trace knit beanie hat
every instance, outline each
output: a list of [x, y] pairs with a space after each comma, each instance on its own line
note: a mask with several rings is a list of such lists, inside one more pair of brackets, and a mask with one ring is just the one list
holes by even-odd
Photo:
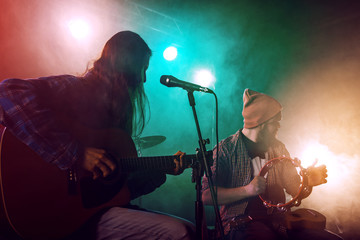
[[243, 96], [243, 109], [242, 113], [244, 120], [244, 128], [254, 128], [270, 119], [280, 112], [282, 108], [281, 104], [273, 98], [265, 94], [254, 91], [249, 89], [245, 89]]

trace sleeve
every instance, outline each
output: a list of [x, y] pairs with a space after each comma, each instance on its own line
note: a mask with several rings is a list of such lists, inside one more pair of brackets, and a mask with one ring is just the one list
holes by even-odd
[[294, 165], [289, 162], [286, 163], [282, 165], [282, 181], [287, 193], [293, 196], [293, 197], [297, 195], [299, 191], [300, 187], [300, 177]]
[[[300, 187], [300, 177], [297, 171], [295, 166], [290, 162], [286, 161], [282, 166], [281, 172], [282, 172], [281, 176], [282, 176], [283, 187], [284, 187], [287, 193], [294, 197], [298, 194]], [[290, 154], [284, 144], [280, 142], [280, 152], [282, 152], [282, 155], [290, 158]]]
[[[68, 169], [79, 157], [79, 148], [77, 143], [70, 133], [63, 131], [56, 121], [54, 113], [49, 107], [48, 103], [43, 103], [48, 99], [44, 99], [38, 96], [41, 95], [48, 96], [54, 98], [65, 98], [63, 91], [70, 82], [65, 79], [53, 79], [49, 78], [36, 79], [32, 80], [11, 79], [5, 80], [0, 83], [0, 123], [7, 127], [17, 138], [23, 142], [38, 154], [45, 161], [56, 165], [61, 169]], [[45, 95], [40, 92], [41, 90], [47, 91]], [[44, 86], [41, 88], [38, 86]]]
[[131, 194], [131, 198], [132, 200], [143, 195], [149, 194], [162, 185], [166, 180], [166, 174], [154, 171], [138, 171], [130, 174], [128, 177], [127, 185]]
[[[224, 149], [223, 143], [221, 143], [213, 149], [213, 164], [211, 167], [211, 171], [213, 182], [215, 186], [223, 187], [227, 187], [228, 185], [228, 179], [230, 175], [229, 173], [231, 172], [229, 168], [228, 161], [227, 159], [229, 158], [228, 154], [226, 154], [226, 149]], [[202, 191], [204, 191], [209, 188], [209, 179], [204, 175], [203, 179], [202, 180]]]

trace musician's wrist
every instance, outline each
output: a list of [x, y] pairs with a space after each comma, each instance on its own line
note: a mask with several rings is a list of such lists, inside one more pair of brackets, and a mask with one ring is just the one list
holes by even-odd
[[307, 171], [305, 171], [303, 184], [304, 186], [299, 196], [300, 200], [305, 198], [309, 196], [311, 194], [313, 187], [312, 185], [309, 185], [309, 175]]
[[246, 198], [253, 197], [257, 195], [258, 195], [255, 190], [253, 186], [249, 184], [245, 186], [239, 188], [239, 194], [241, 198]]

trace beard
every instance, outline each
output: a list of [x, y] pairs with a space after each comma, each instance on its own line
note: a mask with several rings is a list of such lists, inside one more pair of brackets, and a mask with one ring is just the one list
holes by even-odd
[[273, 144], [277, 139], [277, 130], [272, 132], [267, 128], [263, 128], [259, 133], [258, 142], [261, 146], [262, 150], [267, 151], [269, 147], [273, 145]]

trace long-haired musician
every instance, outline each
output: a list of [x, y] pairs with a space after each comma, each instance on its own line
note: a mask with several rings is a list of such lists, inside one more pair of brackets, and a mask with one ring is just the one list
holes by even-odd
[[[146, 73], [152, 52], [144, 40], [136, 33], [129, 31], [123, 31], [117, 33], [106, 42], [100, 58], [96, 60], [91, 68], [81, 77], [69, 75], [52, 76], [26, 80], [18, 79], [8, 79], [1, 82], [0, 87], [0, 123], [18, 139], [29, 147], [48, 164], [53, 164], [62, 170], [75, 171], [79, 173], [90, 174], [92, 179], [96, 180], [110, 176], [118, 167], [104, 145], [113, 139], [102, 140], [109, 136], [107, 132], [97, 135], [102, 130], [114, 129], [124, 133], [124, 139], [120, 139], [118, 145], [123, 145], [134, 136], [139, 135], [144, 128], [146, 120], [147, 100], [144, 90], [144, 84], [146, 80]], [[104, 210], [94, 218], [89, 220], [76, 234], [68, 238], [73, 239], [191, 239], [193, 232], [193, 225], [186, 221], [165, 215], [142, 211], [129, 207], [118, 207], [114, 206]], [[131, 175], [127, 181], [127, 189], [130, 200], [153, 191], [166, 181], [166, 173], [153, 170], [146, 171], [142, 174]], [[172, 174], [181, 174], [181, 161], [175, 160], [175, 167]]]

